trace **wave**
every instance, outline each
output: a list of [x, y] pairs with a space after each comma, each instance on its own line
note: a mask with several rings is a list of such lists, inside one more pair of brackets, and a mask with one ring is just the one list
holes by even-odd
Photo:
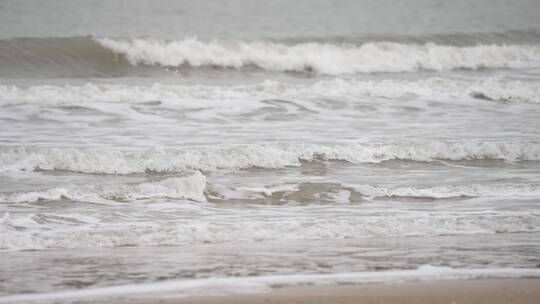
[[[0, 85], [0, 106], [24, 104], [51, 105], [87, 105], [93, 102], [120, 102], [136, 104], [151, 102], [156, 106], [178, 108], [222, 107], [228, 101], [238, 102], [249, 100], [242, 104], [247, 107], [257, 106], [256, 101], [275, 98], [304, 100], [325, 97], [338, 98], [365, 97], [388, 98], [408, 98], [412, 97], [433, 98], [440, 100], [463, 101], [484, 100], [507, 103], [540, 103], [540, 82], [506, 81], [491, 79], [476, 81], [466, 81], [443, 78], [429, 78], [415, 81], [397, 80], [367, 81], [338, 79], [322, 81], [307, 85], [291, 84], [268, 80], [258, 84], [229, 86], [219, 86], [197, 85], [192, 86], [157, 84], [149, 86], [116, 85], [104, 84], [88, 84], [81, 86], [62, 86], [42, 85], [25, 88], [7, 85]], [[205, 101], [195, 103], [192, 100]]]
[[115, 77], [135, 73], [125, 58], [103, 47], [91, 37], [73, 37], [71, 38], [17, 38], [5, 40], [0, 40], [0, 76], [7, 77], [101, 77]]
[[540, 185], [527, 183], [452, 185], [419, 187], [409, 186], [388, 186], [359, 184], [316, 182], [305, 182], [270, 185], [229, 187], [219, 184], [208, 184], [205, 176], [198, 171], [191, 175], [161, 179], [157, 181], [101, 187], [94, 186], [90, 187], [70, 185], [41, 190], [4, 193], [0, 193], [0, 203], [33, 203], [39, 201], [54, 201], [65, 200], [103, 204], [160, 198], [189, 200], [199, 202], [225, 202], [229, 201], [236, 202], [274, 204], [289, 204], [304, 203], [308, 204], [325, 203], [348, 203], [381, 198], [405, 199], [445, 199], [469, 197], [527, 198], [540, 197]]
[[206, 177], [198, 171], [194, 171], [196, 172], [190, 176], [169, 178], [154, 182], [147, 182], [131, 185], [124, 185], [117, 187], [107, 187], [100, 189], [73, 186], [61, 187], [37, 191], [6, 193], [0, 193], [0, 202], [9, 203], [31, 203], [39, 201], [49, 201], [66, 200], [96, 203], [104, 203], [104, 201], [128, 201], [157, 198], [163, 198], [186, 199], [205, 203], [206, 199], [204, 193], [206, 186]]
[[[237, 209], [232, 213], [218, 214], [207, 204], [179, 206], [201, 210], [203, 215], [194, 215], [188, 219], [184, 218], [157, 221], [148, 219], [151, 214], [143, 214], [139, 217], [130, 216], [131, 223], [122, 225], [117, 225], [105, 222], [97, 218], [81, 218], [77, 215], [67, 215], [55, 213], [51, 216], [46, 214], [16, 215], [5, 214], [0, 220], [0, 250], [20, 250], [69, 249], [134, 246], [166, 246], [211, 243], [242, 242], [255, 242], [281, 240], [314, 240], [362, 238], [434, 236], [449, 235], [466, 235], [508, 233], [531, 233], [540, 231], [540, 213], [528, 211], [500, 211], [494, 212], [476, 211], [464, 211], [432, 213], [428, 217], [424, 211], [388, 214], [388, 212], [367, 214], [350, 209], [339, 208], [343, 214], [335, 210], [335, 206], [317, 206], [316, 210], [310, 212], [312, 207], [301, 206], [302, 212], [290, 213], [296, 211], [293, 207], [285, 209], [273, 206], [265, 206], [257, 208]], [[332, 216], [321, 216], [320, 212]]]
[[256, 167], [273, 169], [291, 166], [300, 166], [302, 161], [325, 160], [340, 160], [355, 163], [378, 163], [390, 160], [430, 161], [439, 160], [458, 160], [491, 159], [510, 161], [540, 161], [540, 143], [531, 141], [521, 142], [476, 142], [472, 141], [456, 142], [432, 141], [411, 141], [394, 143], [334, 145], [303, 144], [289, 145], [276, 143], [234, 147], [229, 148], [152, 149], [144, 151], [125, 151], [101, 149], [8, 147], [0, 147], [0, 172], [12, 171], [61, 170], [87, 173], [110, 174], [123, 174], [153, 172], [181, 172], [185, 170], [196, 170], [213, 171], [224, 168], [243, 169]]
[[466, 46], [456, 46], [429, 42], [417, 43], [413, 42], [405, 43], [386, 41], [363, 42], [358, 44], [330, 42], [300, 42], [294, 43], [266, 41], [216, 40], [206, 42], [195, 38], [168, 41], [151, 38], [116, 38], [73, 37], [69, 38], [17, 38], [0, 41], [0, 75], [6, 77], [33, 77], [40, 76], [63, 77], [113, 77], [129, 75], [145, 75], [155, 73], [166, 73], [165, 69], [154, 69], [150, 67], [171, 67], [243, 69], [252, 67], [272, 72], [295, 72], [333, 75], [363, 73], [390, 72], [394, 73], [424, 70], [438, 71], [458, 69], [517, 68], [538, 66], [540, 62], [540, 49], [537, 45], [517, 44], [478, 44]]
[[185, 65], [193, 67], [209, 66], [240, 69], [244, 67], [253, 66], [270, 71], [293, 72], [306, 72], [332, 75], [383, 72], [415, 72], [421, 70], [439, 71], [457, 69], [506, 68], [527, 67], [540, 64], [540, 47], [524, 45], [481, 45], [465, 47], [446, 46], [429, 43], [421, 45], [386, 42], [372, 42], [359, 45], [340, 45], [313, 43], [305, 43], [293, 45], [264, 41], [253, 42], [235, 41], [221, 41], [203, 42], [195, 38], [188, 38], [177, 41], [166, 41], [142, 39], [117, 39], [101, 38], [97, 40], [102, 46], [125, 56], [132, 65], [144, 64], [177, 67]]
[[323, 274], [303, 274], [259, 276], [212, 278], [147, 283], [113, 286], [35, 294], [14, 294], [0, 297], [0, 303], [10, 303], [40, 301], [59, 301], [79, 299], [90, 299], [94, 300], [104, 298], [126, 297], [140, 295], [156, 297], [172, 294], [182, 297], [207, 295], [210, 289], [214, 291], [212, 295], [223, 295], [267, 292], [271, 291], [273, 286], [284, 286], [313, 285], [317, 286], [360, 283], [380, 283], [418, 281], [457, 280], [480, 278], [540, 278], [540, 270], [536, 269], [514, 268], [482, 268], [472, 269], [462, 268], [440, 267], [429, 265], [423, 265], [416, 269], [364, 272], [335, 273]]

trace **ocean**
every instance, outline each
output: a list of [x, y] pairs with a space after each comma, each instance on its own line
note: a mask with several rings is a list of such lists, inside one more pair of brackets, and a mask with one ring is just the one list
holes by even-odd
[[0, 303], [30, 302], [77, 303], [105, 298], [128, 299], [136, 294], [155, 292], [168, 297], [255, 291], [285, 285], [492, 277], [540, 277], [540, 2], [531, 0], [411, 1], [234, 0], [230, 1], [55, 1], [0, 1]]

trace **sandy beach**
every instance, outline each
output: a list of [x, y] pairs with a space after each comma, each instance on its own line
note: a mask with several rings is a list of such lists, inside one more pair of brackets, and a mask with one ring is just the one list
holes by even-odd
[[459, 304], [476, 303], [504, 304], [513, 303], [538, 303], [540, 296], [540, 279], [481, 279], [477, 280], [464, 280], [398, 283], [386, 284], [358, 284], [338, 286], [312, 286], [277, 288], [267, 293], [203, 297], [192, 297], [181, 299], [165, 299], [147, 298], [127, 302], [135, 304], [184, 304], [188, 303], [209, 304], [217, 303], [232, 304], [256, 304], [260, 303], [269, 304], [328, 304], [353, 304], [367, 303], [388, 304], [429, 303], [433, 304], [452, 303]]

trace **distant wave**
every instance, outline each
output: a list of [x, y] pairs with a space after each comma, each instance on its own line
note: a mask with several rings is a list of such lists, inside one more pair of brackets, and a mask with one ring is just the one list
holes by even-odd
[[200, 170], [211, 171], [222, 168], [241, 169], [256, 167], [263, 168], [280, 168], [290, 166], [300, 166], [302, 161], [325, 160], [341, 160], [353, 163], [378, 163], [389, 160], [407, 160], [416, 161], [493, 159], [509, 161], [540, 161], [540, 143], [531, 141], [521, 142], [478, 142], [470, 141], [456, 142], [434, 141], [417, 141], [392, 143], [336, 145], [302, 144], [289, 145], [275, 144], [268, 144], [241, 146], [230, 148], [153, 149], [144, 151], [124, 151], [100, 149], [54, 148], [11, 147], [0, 147], [0, 172], [47, 170], [62, 170], [88, 173], [111, 174], [122, 174], [141, 173], [149, 171], [160, 172], [180, 172], [184, 170]]
[[[540, 103], [540, 82], [504, 81], [493, 79], [470, 81], [456, 80], [444, 78], [430, 78], [416, 81], [385, 80], [379, 81], [344, 80], [340, 79], [321, 81], [308, 85], [290, 84], [268, 80], [258, 84], [229, 86], [219, 86], [197, 85], [192, 86], [159, 84], [148, 86], [89, 84], [81, 86], [59, 86], [43, 85], [24, 88], [7, 85], [0, 85], [0, 106], [21, 104], [89, 106], [90, 102], [121, 102], [134, 103], [157, 102], [157, 106], [186, 107], [221, 106], [227, 100], [261, 100], [275, 98], [298, 99], [325, 97], [365, 97], [398, 98], [415, 96], [444, 99], [450, 99], [454, 102], [472, 100], [484, 100], [500, 102], [519, 102]], [[192, 100], [206, 100], [194, 104]], [[250, 107], [257, 106], [251, 101]]]
[[[99, 38], [88, 37], [49, 38], [19, 38], [0, 40], [0, 76], [9, 77], [112, 77], [130, 75], [145, 75], [156, 71], [156, 67], [163, 73], [163, 67], [188, 68], [213, 68], [234, 69], [255, 68], [270, 71], [312, 73], [331, 75], [384, 72], [413, 72], [421, 70], [439, 71], [457, 69], [516, 68], [540, 65], [540, 46], [512, 41], [506, 43], [485, 41], [462, 45], [446, 44], [446, 41], [461, 41], [457, 38], [445, 39], [435, 37], [432, 42], [421, 39], [393, 39], [396, 41], [349, 41], [345, 38], [326, 41], [257, 41], [223, 40], [202, 41], [196, 38], [187, 38], [169, 41], [152, 38]], [[474, 37], [466, 37], [460, 40], [470, 42], [475, 41]]]

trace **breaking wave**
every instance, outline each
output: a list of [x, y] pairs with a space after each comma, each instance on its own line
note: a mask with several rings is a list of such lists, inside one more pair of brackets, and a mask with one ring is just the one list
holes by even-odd
[[192, 37], [177, 41], [166, 41], [143, 39], [117, 39], [101, 38], [96, 40], [103, 46], [117, 53], [124, 55], [132, 65], [144, 64], [148, 65], [177, 66], [187, 65], [193, 67], [210, 66], [236, 69], [251, 66], [271, 71], [311, 72], [330, 75], [383, 72], [412, 72], [420, 70], [432, 70], [437, 71], [457, 69], [501, 68], [524, 67], [540, 63], [540, 48], [536, 46], [520, 45], [483, 45], [460, 47], [432, 44], [405, 44], [390, 42], [372, 42], [359, 45], [339, 45], [320, 43], [304, 43], [292, 45], [265, 41], [250, 42], [240, 41], [220, 41], [204, 42]]
[[355, 43], [332, 41], [327, 42], [317, 41], [292, 42], [223, 40], [202, 41], [196, 38], [168, 41], [151, 38], [115, 38], [69, 37], [67, 38], [17, 38], [0, 41], [0, 75], [10, 77], [35, 77], [35, 75], [57, 77], [115, 77], [129, 75], [145, 75], [158, 71], [149, 67], [229, 68], [233, 69], [254, 68], [270, 71], [312, 73], [332, 75], [383, 72], [414, 72], [420, 70], [440, 71], [458, 69], [513, 68], [537, 66], [540, 64], [540, 47], [533, 45], [509, 43], [511, 44], [491, 44], [485, 41], [475, 45], [455, 45], [447, 44], [443, 41], [431, 42], [420, 42], [364, 41]]
[[372, 144], [329, 145], [307, 144], [286, 145], [282, 144], [264, 144], [226, 148], [152, 149], [144, 151], [125, 151], [100, 149], [7, 147], [0, 148], [0, 172], [11, 171], [60, 170], [88, 173], [117, 174], [124, 174], [149, 172], [180, 172], [186, 170], [200, 170], [211, 171], [222, 168], [241, 169], [256, 167], [263, 168], [280, 168], [290, 166], [300, 166], [302, 161], [325, 160], [341, 160], [353, 163], [378, 163], [389, 160], [403, 160], [420, 161], [490, 159], [509, 161], [540, 161], [540, 144], [532, 141], [522, 142], [476, 142], [472, 141], [456, 142], [432, 141], [418, 141], [416, 142], [407, 142]]

